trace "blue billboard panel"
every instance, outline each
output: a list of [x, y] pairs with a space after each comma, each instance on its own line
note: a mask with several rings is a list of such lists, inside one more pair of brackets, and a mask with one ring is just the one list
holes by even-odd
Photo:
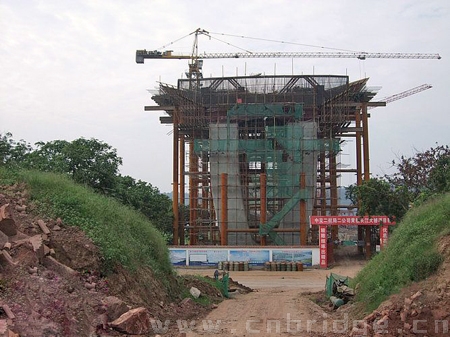
[[269, 261], [270, 255], [269, 250], [257, 250], [245, 249], [241, 249], [239, 250], [230, 250], [230, 261], [240, 261], [249, 262], [250, 265], [262, 265], [266, 262]]
[[272, 253], [272, 260], [275, 262], [280, 261], [301, 262], [306, 266], [311, 266], [312, 264], [312, 250], [273, 250]]
[[186, 266], [186, 251], [185, 249], [181, 249], [171, 250], [173, 249], [169, 250], [169, 251], [171, 263], [174, 265], [182, 266]]
[[197, 249], [188, 249], [189, 261], [189, 266], [217, 266], [218, 262], [227, 260], [228, 256], [227, 250], [221, 250], [201, 249], [195, 250]]

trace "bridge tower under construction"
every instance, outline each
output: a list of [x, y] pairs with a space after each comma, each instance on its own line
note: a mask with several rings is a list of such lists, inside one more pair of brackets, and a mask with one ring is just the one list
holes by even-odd
[[[348, 76], [336, 75], [274, 75], [187, 79], [179, 79], [176, 87], [166, 84], [160, 84], [159, 92], [151, 97], [159, 105], [145, 110], [165, 110], [167, 115], [159, 117], [162, 124], [173, 124], [173, 178], [174, 244], [251, 246], [270, 245], [291, 246], [318, 244], [317, 230], [309, 225], [309, 215], [337, 215], [349, 205], [340, 205], [338, 195], [338, 176], [345, 174], [356, 175], [355, 183], [369, 178], [368, 106], [384, 106], [386, 102], [370, 102], [376, 93], [366, 86], [368, 78], [350, 82]], [[342, 168], [339, 164], [340, 145], [347, 139], [354, 139], [356, 160], [352, 168]], [[338, 234], [332, 229], [331, 237], [336, 240]], [[189, 202], [185, 201], [185, 195], [189, 195]]]

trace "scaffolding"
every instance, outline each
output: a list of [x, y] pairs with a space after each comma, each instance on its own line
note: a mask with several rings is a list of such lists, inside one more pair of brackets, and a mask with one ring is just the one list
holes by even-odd
[[[151, 97], [160, 107], [146, 107], [146, 110], [165, 110], [169, 116], [159, 117], [162, 124], [173, 124], [173, 180], [174, 244], [207, 245], [282, 245], [295, 246], [318, 243], [317, 235], [307, 222], [310, 215], [338, 215], [340, 208], [337, 191], [339, 174], [356, 173], [358, 183], [369, 177], [368, 124], [367, 106], [383, 106], [385, 102], [369, 102], [376, 94], [366, 87], [367, 79], [350, 82], [348, 76], [334, 75], [276, 75], [187, 79], [179, 79], [177, 87], [161, 83], [159, 93]], [[337, 160], [341, 142], [348, 137], [356, 138], [356, 168], [340, 169]], [[179, 205], [185, 205], [186, 181], [189, 195], [188, 214]], [[337, 232], [333, 228], [331, 236], [337, 239]]]

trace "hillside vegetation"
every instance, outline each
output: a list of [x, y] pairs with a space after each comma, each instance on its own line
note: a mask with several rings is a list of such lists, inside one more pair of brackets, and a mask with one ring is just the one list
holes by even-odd
[[443, 261], [443, 257], [438, 252], [438, 241], [444, 236], [450, 234], [450, 192], [434, 198], [423, 204], [408, 211], [390, 238], [387, 248], [371, 260], [355, 279], [353, 284], [358, 287], [357, 300], [365, 305], [365, 311], [372, 311], [391, 294], [396, 293], [413, 282], [423, 280], [435, 272]]
[[77, 184], [64, 175], [44, 172], [24, 170], [13, 171], [5, 168], [0, 168], [0, 184], [26, 183], [35, 211], [45, 217], [61, 218], [64, 223], [81, 228], [93, 241], [100, 249], [104, 259], [103, 264], [104, 271], [108, 272], [117, 265], [121, 265], [130, 270], [134, 270], [144, 267], [150, 267], [161, 280], [166, 280], [174, 273], [170, 262], [168, 250], [161, 234], [144, 215], [125, 206], [113, 199], [93, 192], [91, 189]]

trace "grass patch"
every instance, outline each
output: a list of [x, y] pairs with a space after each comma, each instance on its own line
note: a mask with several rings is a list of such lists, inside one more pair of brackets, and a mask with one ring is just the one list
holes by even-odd
[[395, 230], [386, 249], [371, 260], [352, 282], [352, 286], [358, 285], [356, 300], [363, 303], [367, 312], [374, 310], [390, 295], [397, 292], [412, 282], [423, 280], [434, 273], [439, 267], [443, 260], [437, 249], [437, 242], [443, 235], [448, 235], [450, 226], [450, 193], [436, 198], [416, 208], [410, 210]]
[[167, 247], [161, 233], [141, 214], [121, 204], [115, 200], [95, 193], [90, 189], [76, 184], [68, 178], [62, 175], [26, 170], [13, 172], [0, 167], [0, 184], [10, 184], [23, 181], [27, 184], [32, 202], [37, 206], [38, 213], [44, 216], [55, 218], [59, 217], [67, 224], [79, 227], [87, 234], [100, 249], [104, 260], [104, 271], [109, 272], [115, 265], [120, 264], [131, 271], [143, 266], [150, 266], [156, 275], [164, 280], [166, 275], [174, 275]]
[[226, 293], [224, 289], [224, 285], [221, 280], [221, 279], [216, 280], [208, 277], [206, 277], [199, 275], [195, 275], [193, 276], [202, 282], [206, 283], [217, 289], [218, 292], [222, 294], [222, 296], [227, 297], [227, 291]]
[[187, 288], [183, 287], [183, 289], [181, 295], [182, 298], [189, 298], [193, 300], [194, 302], [199, 304], [203, 306], [208, 306], [213, 303], [211, 299], [209, 297], [202, 294], [197, 298], [194, 297]]

